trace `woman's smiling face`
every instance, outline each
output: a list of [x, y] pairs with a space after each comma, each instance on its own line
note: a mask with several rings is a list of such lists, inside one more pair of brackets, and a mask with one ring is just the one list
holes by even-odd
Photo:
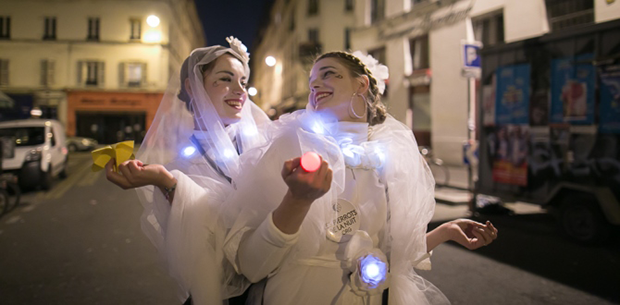
[[348, 69], [335, 58], [325, 58], [318, 61], [314, 64], [310, 74], [309, 85], [310, 89], [309, 102], [317, 111], [327, 111], [336, 116], [339, 121], [350, 121], [349, 110], [349, 105], [354, 93], [362, 93], [364, 85], [358, 77], [353, 77]]
[[225, 54], [216, 59], [215, 65], [208, 71], [204, 71], [204, 87], [218, 114], [224, 125], [229, 125], [238, 122], [241, 118], [241, 111], [246, 99], [246, 85], [247, 79], [243, 64], [236, 58], [229, 54]]

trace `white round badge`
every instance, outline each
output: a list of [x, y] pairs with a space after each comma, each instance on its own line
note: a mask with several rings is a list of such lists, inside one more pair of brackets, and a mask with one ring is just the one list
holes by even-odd
[[338, 213], [338, 217], [331, 222], [326, 224], [326, 233], [329, 240], [336, 242], [347, 242], [360, 227], [360, 216], [357, 210], [353, 204], [343, 199], [339, 199], [337, 203], [333, 206], [334, 210]]

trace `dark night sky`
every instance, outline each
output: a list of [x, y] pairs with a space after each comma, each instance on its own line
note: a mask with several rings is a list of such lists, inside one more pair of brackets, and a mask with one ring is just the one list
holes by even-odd
[[234, 36], [238, 38], [251, 50], [264, 9], [266, 5], [271, 3], [271, 0], [195, 0], [196, 5], [199, 16], [202, 22], [206, 37], [207, 45], [228, 45], [225, 38], [229, 36]]

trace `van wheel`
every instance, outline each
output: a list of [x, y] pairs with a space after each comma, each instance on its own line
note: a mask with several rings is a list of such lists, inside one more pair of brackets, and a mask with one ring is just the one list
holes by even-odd
[[586, 196], [573, 196], [569, 197], [565, 197], [560, 210], [560, 220], [565, 233], [571, 238], [579, 242], [590, 244], [595, 244], [603, 242], [609, 237], [610, 231], [610, 227], [607, 221], [599, 207], [597, 200], [591, 200]]
[[43, 190], [49, 190], [51, 187], [52, 183], [52, 179], [51, 166], [49, 166], [47, 172], [42, 172], [41, 183], [40, 185]]

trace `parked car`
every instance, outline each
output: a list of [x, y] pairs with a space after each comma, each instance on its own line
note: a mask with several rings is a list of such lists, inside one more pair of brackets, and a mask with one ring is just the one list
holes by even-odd
[[10, 138], [14, 141], [15, 145], [14, 153], [10, 155], [4, 155], [2, 165], [4, 172], [14, 173], [18, 178], [19, 184], [21, 188], [31, 188], [39, 186], [46, 190], [50, 188], [54, 177], [64, 178], [67, 174], [68, 158], [68, 151], [65, 145], [65, 130], [62, 124], [58, 120], [42, 119], [27, 119], [25, 120], [20, 120], [0, 122], [0, 137], [6, 137]]
[[91, 138], [81, 137], [67, 137], [66, 144], [67, 149], [71, 152], [80, 151], [88, 151], [93, 150], [95, 149], [97, 144], [98, 144], [97, 140]]

